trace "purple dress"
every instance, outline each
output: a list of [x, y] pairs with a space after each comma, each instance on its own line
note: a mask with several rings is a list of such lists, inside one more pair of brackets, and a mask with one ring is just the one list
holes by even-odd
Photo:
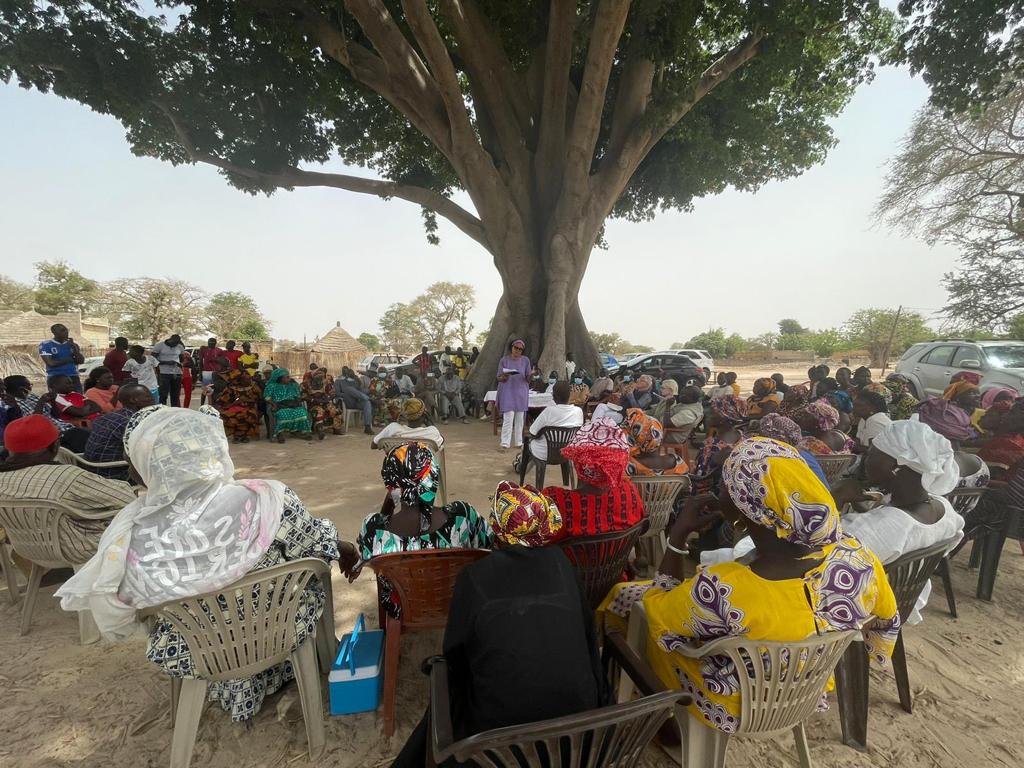
[[517, 370], [519, 374], [511, 376], [507, 382], [499, 382], [497, 392], [497, 405], [500, 413], [510, 412], [524, 412], [528, 411], [529, 395], [529, 376], [532, 369], [532, 364], [526, 356], [522, 356], [517, 359], [508, 354], [500, 360], [496, 376], [500, 377], [505, 370]]

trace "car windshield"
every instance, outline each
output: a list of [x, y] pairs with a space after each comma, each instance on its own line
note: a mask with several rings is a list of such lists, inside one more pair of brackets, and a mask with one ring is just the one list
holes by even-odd
[[1007, 345], [1003, 346], [989, 346], [985, 348], [989, 364], [995, 367], [1008, 368], [1024, 368], [1024, 345]]

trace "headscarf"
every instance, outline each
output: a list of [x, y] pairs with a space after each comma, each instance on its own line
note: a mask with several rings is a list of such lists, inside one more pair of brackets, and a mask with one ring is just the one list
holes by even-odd
[[134, 413], [125, 435], [127, 455], [146, 486], [146, 492], [116, 515], [103, 533], [96, 554], [58, 592], [63, 610], [90, 610], [103, 636], [118, 639], [135, 632], [135, 610], [224, 588], [250, 571], [269, 549], [278, 530], [284, 505], [285, 485], [272, 480], [237, 480], [221, 421], [188, 409], [153, 406]]
[[837, 509], [829, 491], [814, 474], [795, 448], [764, 437], [746, 439], [735, 446], [723, 466], [722, 481], [733, 501], [743, 515], [756, 524], [773, 530], [779, 538], [810, 548], [818, 548], [838, 542], [842, 536]]
[[498, 485], [492, 504], [490, 524], [496, 538], [505, 544], [529, 547], [542, 547], [551, 542], [561, 530], [563, 526], [561, 514], [554, 502], [529, 485], [520, 486], [514, 482], [504, 481]]
[[628, 432], [632, 446], [630, 452], [633, 457], [654, 452], [660, 448], [664, 438], [664, 427], [660, 421], [646, 414], [642, 409], [630, 407], [627, 411], [623, 428]]
[[754, 398], [762, 398], [775, 392], [777, 388], [777, 385], [775, 381], [769, 377], [762, 377], [755, 380], [753, 386]]
[[889, 414], [893, 420], [904, 420], [909, 419], [919, 403], [918, 399], [909, 392], [909, 380], [903, 375], [894, 373], [889, 376], [884, 383], [892, 394], [892, 401], [889, 406]]
[[289, 376], [289, 371], [284, 368], [278, 368], [272, 371], [264, 387], [264, 397], [274, 402], [279, 402], [296, 399], [299, 399], [300, 393], [299, 386], [294, 380], [289, 384], [280, 383], [282, 378]]
[[963, 394], [969, 392], [979, 389], [976, 384], [961, 379], [950, 384], [944, 391], [941, 398], [947, 401], [953, 401]]
[[429, 530], [434, 502], [440, 482], [440, 468], [436, 456], [426, 444], [417, 442], [408, 442], [391, 449], [384, 459], [381, 470], [382, 480], [391, 494], [392, 505], [387, 505], [381, 510], [387, 518], [400, 503], [419, 508], [421, 516], [421, 526]]
[[823, 432], [837, 428], [841, 418], [838, 410], [830, 404], [824, 400], [818, 400], [807, 404], [801, 411], [813, 417], [816, 421], [819, 430]]
[[1019, 392], [1015, 389], [1004, 386], [996, 386], [985, 391], [981, 398], [981, 407], [987, 410], [993, 406], [999, 396], [1003, 394], [1009, 394], [1015, 399], [1020, 396]]
[[759, 423], [759, 429], [761, 436], [794, 446], [802, 439], [802, 431], [795, 421], [785, 416], [775, 413], [771, 413], [762, 417]]
[[841, 390], [837, 390], [828, 393], [825, 399], [834, 407], [839, 411], [845, 413], [852, 413], [853, 407], [853, 402], [848, 392]]
[[916, 414], [912, 415], [910, 421], [918, 420], [949, 440], [958, 442], [971, 439], [977, 436], [977, 432], [973, 427], [971, 420], [971, 415], [958, 406], [942, 398], [929, 398], [920, 405]]
[[597, 488], [617, 488], [624, 478], [629, 458], [630, 444], [624, 433], [610, 418], [595, 419], [581, 428], [567, 447], [561, 450], [562, 456], [569, 459], [573, 464], [578, 476], [589, 484]]
[[652, 376], [645, 374], [639, 377], [635, 385], [635, 391], [640, 392], [649, 392], [653, 387], [654, 381]]
[[797, 411], [809, 402], [810, 390], [805, 384], [791, 385], [789, 389], [785, 394], [782, 402], [779, 408], [779, 412], [785, 415], [789, 415]]
[[947, 439], [929, 427], [916, 420], [892, 422], [871, 442], [874, 447], [896, 460], [898, 465], [907, 467], [921, 475], [922, 486], [927, 493], [943, 497], [956, 487], [960, 478], [960, 471], [952, 447]]
[[732, 424], [736, 424], [746, 419], [748, 411], [748, 404], [746, 400], [734, 395], [726, 395], [721, 397], [711, 400], [711, 408], [714, 414], [721, 418], [726, 420]]
[[860, 389], [863, 392], [873, 392], [881, 396], [885, 403], [886, 408], [887, 410], [893, 399], [892, 390], [883, 383], [874, 382], [866, 385]]
[[975, 372], [961, 371], [951, 376], [950, 381], [951, 384], [962, 382], [970, 383], [976, 386], [980, 386], [982, 379], [981, 374]]
[[423, 417], [426, 409], [423, 401], [417, 398], [408, 398], [402, 406], [402, 413], [407, 420], [417, 420]]
[[674, 396], [679, 394], [679, 385], [677, 381], [673, 379], [667, 378], [662, 381], [661, 388], [668, 388]]

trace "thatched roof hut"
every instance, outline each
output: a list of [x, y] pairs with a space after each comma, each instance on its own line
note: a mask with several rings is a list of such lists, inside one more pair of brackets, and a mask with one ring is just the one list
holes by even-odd
[[313, 362], [336, 375], [344, 365], [356, 368], [360, 360], [370, 353], [367, 348], [342, 328], [339, 320], [335, 327], [309, 345], [299, 345], [287, 351], [276, 351], [273, 355], [274, 362], [288, 368], [294, 373], [300, 373], [308, 368]]

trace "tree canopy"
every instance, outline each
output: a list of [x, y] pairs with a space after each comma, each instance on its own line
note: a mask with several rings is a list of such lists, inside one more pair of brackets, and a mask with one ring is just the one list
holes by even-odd
[[152, 344], [174, 333], [178, 333], [185, 338], [205, 329], [207, 319], [206, 308], [206, 295], [197, 287], [180, 280], [149, 278], [115, 280], [105, 285], [105, 302], [104, 309], [111, 321], [112, 328], [119, 334], [135, 339], [146, 339]]
[[742, 337], [735, 333], [727, 335], [722, 328], [712, 328], [693, 337], [684, 345], [673, 344], [671, 348], [689, 348], [704, 349], [714, 358], [728, 358], [747, 348], [748, 344]]
[[248, 295], [238, 292], [229, 291], [217, 293], [210, 298], [206, 306], [206, 329], [220, 339], [236, 339], [265, 340], [270, 338], [268, 327], [269, 323], [262, 314], [254, 299]]
[[99, 284], [94, 280], [85, 277], [79, 272], [63, 261], [55, 262], [39, 262], [34, 265], [37, 269], [34, 297], [34, 307], [39, 313], [49, 315], [77, 310], [85, 316], [99, 305]]
[[856, 311], [847, 322], [845, 330], [850, 341], [867, 350], [874, 366], [881, 365], [887, 350], [890, 356], [900, 353], [913, 344], [931, 338], [934, 334], [928, 327], [924, 317], [917, 313], [904, 311], [897, 316], [897, 310], [871, 308]]
[[[895, 19], [874, 0], [780, 1], [601, 0], [584, 4], [562, 0], [360, 0], [189, 0], [167, 16], [150, 15], [129, 0], [5, 0], [0, 20], [0, 77], [80, 102], [123, 123], [133, 153], [179, 163], [206, 163], [218, 168], [232, 185], [251, 193], [306, 186], [325, 186], [409, 201], [423, 207], [428, 234], [436, 234], [437, 217], [444, 217], [490, 253], [504, 284], [480, 370], [488, 370], [512, 334], [521, 335], [549, 368], [571, 349], [581, 359], [595, 355], [576, 297], [590, 256], [609, 216], [644, 220], [667, 208], [687, 209], [695, 199], [730, 187], [753, 191], [769, 180], [792, 177], [822, 160], [835, 141], [829, 121], [845, 106], [856, 86], [872, 75], [872, 56], [890, 46]], [[379, 178], [310, 168], [334, 159], [371, 169]], [[452, 197], [460, 188], [468, 194], [472, 211]]]

